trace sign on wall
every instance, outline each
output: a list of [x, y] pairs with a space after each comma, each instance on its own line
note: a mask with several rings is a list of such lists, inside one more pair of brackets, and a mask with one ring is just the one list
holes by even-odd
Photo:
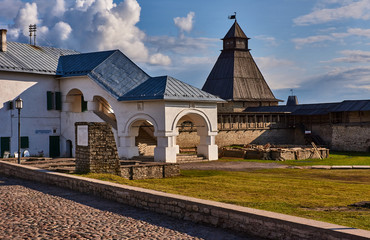
[[88, 146], [88, 126], [86, 125], [80, 125], [78, 126], [77, 127], [77, 145], [82, 146]]

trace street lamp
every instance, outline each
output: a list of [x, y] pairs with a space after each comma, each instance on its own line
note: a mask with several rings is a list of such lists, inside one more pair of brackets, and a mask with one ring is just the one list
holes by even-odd
[[23, 107], [23, 101], [19, 96], [15, 101], [15, 106], [17, 110], [18, 108], [18, 164], [22, 163], [21, 162], [20, 158], [21, 156], [20, 149], [21, 145], [20, 128], [20, 112]]

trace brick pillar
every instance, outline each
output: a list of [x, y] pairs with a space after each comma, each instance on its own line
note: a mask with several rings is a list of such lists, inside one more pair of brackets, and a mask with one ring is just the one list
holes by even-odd
[[118, 175], [120, 175], [120, 165], [114, 136], [110, 125], [106, 123], [84, 122], [75, 122], [76, 148], [76, 172], [81, 173], [108, 173]]

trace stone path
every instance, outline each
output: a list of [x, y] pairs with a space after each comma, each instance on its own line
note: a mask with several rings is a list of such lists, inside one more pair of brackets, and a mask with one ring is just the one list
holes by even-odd
[[182, 221], [158, 214], [124, 205], [92, 196], [48, 185], [7, 177], [0, 175], [0, 239], [210, 239], [214, 240], [221, 239], [257, 239], [210, 227], [200, 225], [186, 221]]

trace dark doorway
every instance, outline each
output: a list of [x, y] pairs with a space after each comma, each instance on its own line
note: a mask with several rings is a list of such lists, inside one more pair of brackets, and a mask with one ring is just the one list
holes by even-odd
[[72, 142], [71, 140], [67, 140], [66, 143], [66, 157], [71, 158], [72, 158]]
[[58, 136], [49, 136], [49, 156], [52, 157], [59, 157], [60, 155], [60, 137]]
[[10, 151], [10, 137], [1, 137], [1, 159], [3, 156], [5, 151], [11, 152]]

